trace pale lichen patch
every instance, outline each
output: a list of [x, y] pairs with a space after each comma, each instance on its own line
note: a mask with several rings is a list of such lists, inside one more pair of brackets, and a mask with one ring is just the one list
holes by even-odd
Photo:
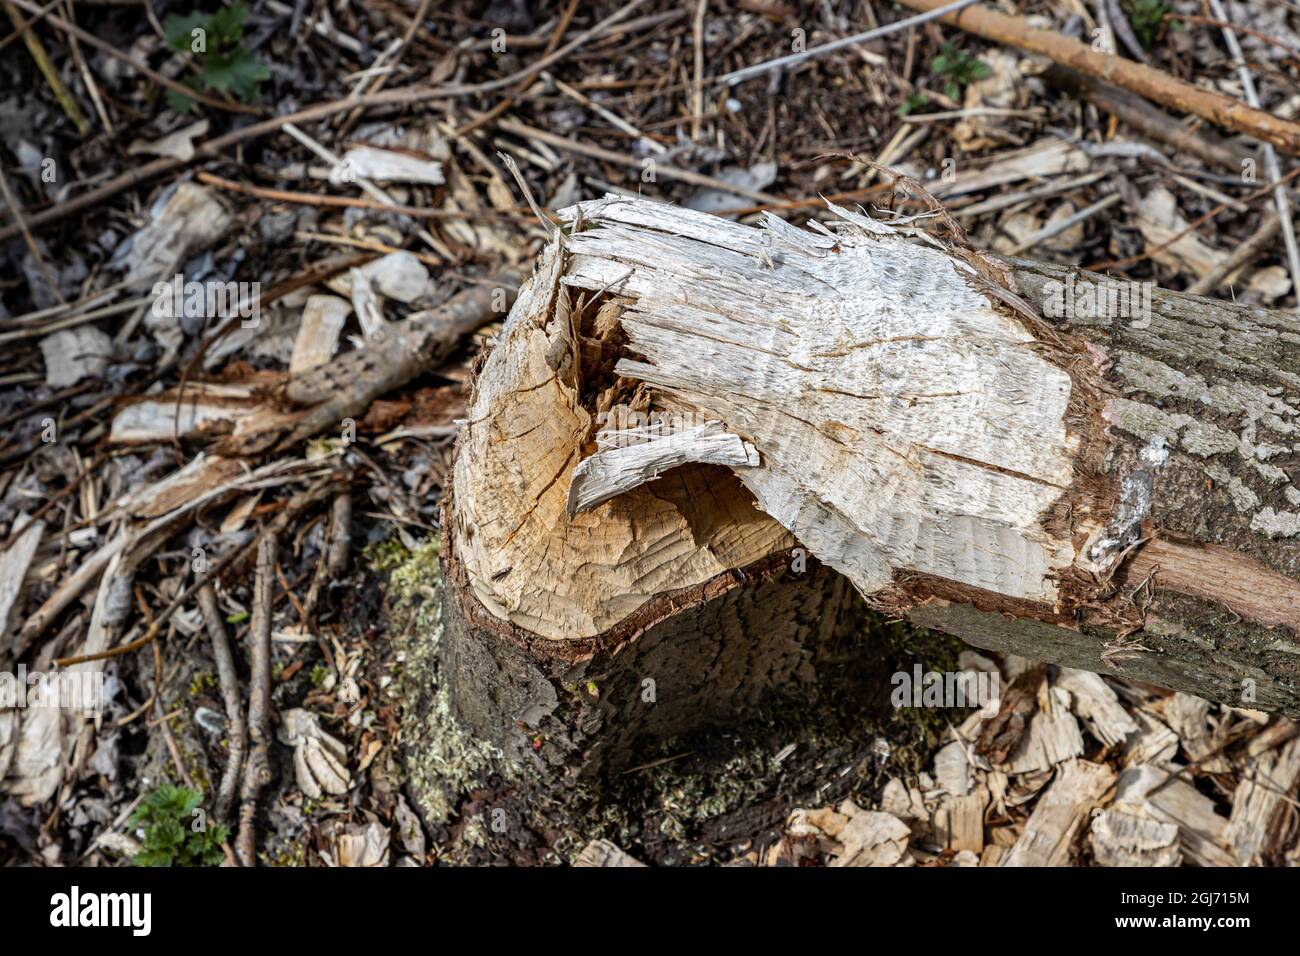
[[388, 597], [396, 660], [400, 661], [399, 677], [387, 689], [390, 699], [400, 707], [402, 740], [407, 754], [405, 765], [411, 792], [429, 823], [442, 824], [453, 818], [460, 799], [505, 762], [500, 749], [464, 731], [453, 716], [448, 690], [439, 678], [439, 655], [443, 630], [438, 541], [426, 541], [404, 560], [391, 563]]
[[1265, 507], [1252, 518], [1251, 525], [1252, 530], [1266, 535], [1271, 538], [1300, 536], [1300, 512], [1278, 511], [1271, 507]]

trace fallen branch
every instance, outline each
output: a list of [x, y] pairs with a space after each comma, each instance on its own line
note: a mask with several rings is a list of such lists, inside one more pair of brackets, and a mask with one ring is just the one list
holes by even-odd
[[269, 754], [271, 738], [271, 632], [273, 601], [273, 583], [278, 553], [279, 538], [277, 531], [264, 535], [259, 542], [252, 615], [249, 636], [251, 663], [251, 677], [248, 726], [251, 745], [244, 769], [240, 791], [239, 826], [234, 849], [242, 867], [256, 866], [256, 833], [255, 820], [260, 792], [271, 779]]
[[433, 310], [398, 323], [387, 323], [384, 336], [367, 341], [365, 347], [318, 367], [288, 382], [285, 395], [294, 404], [313, 406], [290, 420], [270, 420], [263, 426], [232, 437], [218, 446], [219, 454], [253, 455], [273, 446], [284, 449], [328, 429], [341, 427], [345, 419], [358, 419], [375, 399], [410, 382], [419, 375], [439, 367], [464, 336], [503, 314], [516, 293], [516, 277], [503, 277], [499, 286], [476, 285], [460, 293]]
[[1077, 96], [1081, 96], [1097, 107], [1111, 114], [1134, 130], [1183, 154], [1189, 155], [1239, 176], [1244, 167], [1243, 162], [1252, 156], [1234, 144], [1219, 142], [1201, 134], [1196, 127], [1182, 124], [1175, 118], [1142, 98], [1097, 79], [1059, 65], [1053, 65], [1043, 76], [1049, 83]]
[[[940, 17], [942, 21], [988, 40], [1046, 57], [1059, 64], [1117, 85], [1174, 110], [1193, 114], [1218, 125], [1270, 143], [1290, 154], [1300, 156], [1300, 125], [1247, 105], [1229, 96], [1181, 81], [1160, 70], [1116, 56], [1095, 51], [1085, 44], [1055, 32], [1034, 27], [1024, 17], [1010, 16], [980, 6]], [[945, 5], [939, 0], [899, 0], [903, 5], [919, 11], [933, 11]]]
[[211, 643], [227, 719], [229, 744], [226, 764], [218, 789], [214, 809], [216, 820], [226, 820], [238, 788], [247, 740], [247, 729], [244, 720], [237, 670], [214, 590], [210, 584], [203, 584], [198, 593], [199, 605]]
[[1276, 213], [1269, 213], [1263, 219], [1258, 229], [1211, 270], [1186, 289], [1189, 294], [1202, 295], [1212, 294], [1226, 278], [1242, 266], [1255, 260], [1271, 243], [1281, 226], [1281, 220]]

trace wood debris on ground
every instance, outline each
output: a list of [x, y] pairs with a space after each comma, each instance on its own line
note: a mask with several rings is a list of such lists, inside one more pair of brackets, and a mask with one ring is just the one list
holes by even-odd
[[[834, 807], [795, 810], [763, 860], [766, 866], [1060, 866], [1145, 867], [1295, 865], [1297, 818], [1291, 794], [1300, 775], [1300, 737], [1295, 722], [1071, 668], [1040, 668], [1014, 658], [995, 663], [971, 653], [965, 662], [972, 667], [1000, 666], [999, 675], [1010, 685], [1012, 674], [1032, 674], [1035, 694], [1055, 705], [1037, 710], [999, 760], [980, 755], [979, 734], [996, 716], [984, 709], [949, 727], [929, 769], [912, 778], [891, 777], [865, 809], [849, 799]], [[1077, 740], [1069, 747], [1045, 748], [1044, 740]], [[1016, 705], [1009, 692], [1001, 697], [999, 714]], [[861, 847], [861, 832], [872, 833], [870, 853]], [[1158, 749], [1139, 742], [1153, 736], [1164, 741]]]

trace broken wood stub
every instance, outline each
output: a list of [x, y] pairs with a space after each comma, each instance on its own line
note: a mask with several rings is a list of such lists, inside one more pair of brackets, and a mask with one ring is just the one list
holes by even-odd
[[451, 553], [444, 556], [443, 573], [450, 585], [443, 606], [442, 662], [454, 712], [468, 730], [499, 747], [516, 762], [570, 769], [585, 778], [632, 766], [656, 745], [714, 724], [739, 729], [781, 708], [808, 708], [869, 693], [879, 713], [888, 679], [865, 637], [866, 604], [843, 578], [813, 560], [806, 571], [793, 572], [788, 551], [650, 602], [601, 636], [569, 642], [549, 642], [491, 615], [467, 591], [463, 568]]
[[[1298, 713], [1296, 628], [1300, 626], [1300, 492], [1289, 482], [1296, 449], [1283, 441], [1300, 412], [1300, 362], [1281, 315], [1165, 293], [1135, 297], [1144, 314], [1062, 313], [1059, 287], [1100, 279], [1025, 263], [1011, 267], [833, 206], [838, 221], [801, 231], [770, 215], [758, 229], [647, 201], [610, 197], [563, 211], [567, 230], [544, 251], [480, 375], [460, 440], [443, 523], [449, 641], [443, 646], [458, 712], [480, 734], [547, 752], [629, 755], [633, 741], [710, 722], [792, 684], [819, 687], [856, 594], [876, 608], [1000, 651], [1140, 678], [1235, 705]], [[637, 707], [642, 681], [671, 673], [682, 664], [673, 706]], [[833, 572], [789, 573], [812, 555]]]

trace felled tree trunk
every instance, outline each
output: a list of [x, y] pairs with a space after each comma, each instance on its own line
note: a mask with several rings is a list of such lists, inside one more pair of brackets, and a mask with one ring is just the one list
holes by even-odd
[[1300, 489], [1294, 483], [1300, 402], [1300, 324], [1292, 316], [1155, 290], [1096, 286], [1097, 277], [1030, 263], [999, 263], [833, 207], [839, 220], [812, 232], [771, 217], [758, 229], [647, 201], [611, 197], [574, 207], [527, 283], [478, 379], [444, 509], [444, 666], [456, 713], [473, 732], [515, 753], [592, 772], [627, 764], [643, 741], [746, 718], [773, 696], [880, 693], [854, 680], [864, 606], [960, 637], [973, 645], [1147, 681], [1231, 704], [1300, 715]]

